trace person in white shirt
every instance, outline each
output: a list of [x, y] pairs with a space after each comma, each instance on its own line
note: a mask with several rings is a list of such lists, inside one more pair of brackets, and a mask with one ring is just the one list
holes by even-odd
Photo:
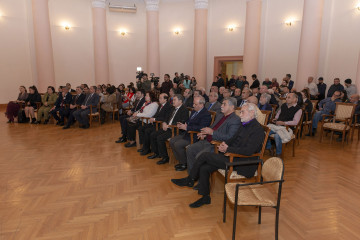
[[[128, 119], [129, 122], [128, 127], [127, 133], [129, 142], [124, 146], [127, 147], [132, 147], [136, 146], [135, 138], [136, 136], [136, 129], [140, 127], [142, 124], [139, 118], [144, 117], [148, 118], [152, 118], [155, 114], [159, 105], [156, 101], [154, 92], [147, 92], [145, 96], [145, 102], [142, 107], [129, 118]], [[146, 121], [144, 118], [144, 123], [146, 123]]]
[[352, 81], [351, 79], [347, 79], [343, 82], [345, 83], [345, 87], [344, 89], [346, 90], [348, 98], [350, 99], [350, 97], [356, 94], [357, 94], [357, 89], [355, 85], [351, 83], [353, 82]]
[[314, 78], [310, 76], [309, 78], [308, 76], [308, 84], [307, 84], [303, 87], [309, 89], [310, 97], [311, 100], [315, 99], [318, 94], [318, 88], [315, 82], [314, 83]]

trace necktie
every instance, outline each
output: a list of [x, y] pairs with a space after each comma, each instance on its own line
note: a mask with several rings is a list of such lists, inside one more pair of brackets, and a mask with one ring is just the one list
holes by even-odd
[[191, 119], [195, 118], [198, 113], [199, 112], [195, 112], [192, 116]]
[[168, 124], [171, 125], [174, 117], [177, 111], [177, 109], [175, 108], [172, 113], [171, 116], [170, 120]]
[[210, 110], [213, 104], [212, 102], [208, 108], [208, 110]]
[[85, 107], [86, 106], [88, 101], [92, 96], [94, 94], [90, 94], [85, 103]]

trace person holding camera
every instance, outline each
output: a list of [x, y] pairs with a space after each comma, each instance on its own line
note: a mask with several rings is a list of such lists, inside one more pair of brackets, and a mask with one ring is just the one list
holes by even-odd
[[169, 74], [165, 74], [164, 77], [164, 81], [161, 86], [160, 91], [162, 93], [167, 93], [165, 94], [169, 95], [169, 92], [172, 87], [173, 89], [173, 84], [171, 80], [170, 81], [170, 76]]

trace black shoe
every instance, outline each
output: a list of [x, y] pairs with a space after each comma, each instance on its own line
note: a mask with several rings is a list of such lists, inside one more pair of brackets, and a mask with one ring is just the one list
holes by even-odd
[[60, 122], [59, 126], [60, 124], [60, 126], [64, 126], [64, 122]]
[[88, 123], [87, 125], [85, 125], [81, 128], [85, 129], [88, 129], [90, 127]]
[[36, 118], [32, 118], [31, 124], [36, 124], [37, 120], [36, 122]]
[[147, 155], [152, 152], [149, 150], [144, 150], [139, 154], [143, 156], [146, 155]]
[[200, 188], [199, 183], [192, 188], [195, 190], [199, 190]]
[[153, 155], [146, 157], [149, 159], [153, 159], [161, 157], [157, 154], [153, 154]]
[[198, 200], [193, 203], [192, 203], [188, 205], [192, 208], [198, 208], [206, 204], [210, 204], [211, 203], [211, 199], [209, 195], [205, 195], [207, 196], [204, 196]]
[[64, 129], [69, 129], [71, 127], [67, 125], [62, 128]]
[[175, 170], [178, 171], [183, 171], [187, 169], [187, 164], [180, 164], [179, 166], [178, 164], [176, 168], [175, 166]]
[[136, 142], [130, 143], [130, 142], [126, 144], [125, 143], [125, 147], [130, 148], [131, 147], [135, 147], [136, 146]]
[[141, 148], [142, 149], [139, 149], [136, 151], [140, 153], [143, 152], [143, 149]]
[[312, 136], [315, 136], [317, 130], [318, 129], [314, 128], [312, 130]]
[[188, 177], [177, 179], [171, 179], [172, 182], [178, 186], [184, 187], [182, 186], [193, 187], [194, 185], [194, 180], [192, 180], [188, 175]]
[[45, 120], [44, 123], [45, 125], [48, 124], [49, 120]]
[[60, 121], [58, 121], [57, 120], [56, 125], [60, 125]]
[[14, 123], [14, 120], [10, 120], [6, 123]]
[[160, 165], [164, 164], [169, 162], [169, 157], [165, 157], [163, 158], [161, 159], [163, 160], [158, 161], [157, 164]]
[[127, 142], [127, 139], [125, 138], [123, 138], [114, 142], [118, 143], [122, 143]]
[[37, 121], [36, 124], [41, 124], [41, 121]]

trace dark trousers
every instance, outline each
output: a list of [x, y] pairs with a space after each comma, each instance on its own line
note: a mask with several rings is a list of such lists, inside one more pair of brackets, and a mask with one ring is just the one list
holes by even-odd
[[89, 125], [89, 121], [88, 114], [90, 114], [90, 108], [85, 108], [87, 109], [81, 109], [74, 111], [73, 115], [75, 118], [79, 123], [79, 124], [84, 125]]
[[221, 154], [218, 154], [210, 152], [204, 152], [198, 157], [193, 166], [189, 175], [192, 179], [197, 180], [198, 180], [199, 184], [199, 189], [198, 193], [201, 195], [205, 196], [210, 194], [210, 183], [209, 181], [211, 174], [219, 169], [225, 169], [226, 165], [225, 166], [225, 162], [229, 162], [229, 158], [220, 153]]
[[164, 131], [161, 129], [159, 131], [155, 131], [151, 133], [150, 137], [151, 149], [154, 153], [159, 155], [160, 157], [165, 158], [163, 157], [168, 157], [166, 146], [166, 142], [172, 135], [171, 129], [166, 129], [168, 130]]
[[185, 147], [189, 145], [190, 145], [191, 142], [190, 139], [186, 139], [184, 135], [180, 135], [176, 136], [170, 140], [170, 145], [174, 154], [175, 158], [177, 159], [180, 164], [186, 164], [187, 162], [186, 150]]
[[60, 121], [60, 119], [58, 115], [57, 116], [58, 111], [60, 114], [60, 110], [63, 108], [59, 107], [56, 107], [55, 109], [49, 112], [54, 118], [56, 121]]
[[127, 136], [127, 129], [128, 125], [127, 118], [129, 118], [129, 116], [127, 115], [122, 115], [124, 116], [120, 116], [119, 120], [120, 122], [122, 134], [122, 136], [126, 138]]
[[137, 121], [136, 123], [132, 123], [128, 124], [127, 136], [128, 140], [133, 141], [135, 141], [136, 137], [136, 130], [142, 125], [141, 121]]
[[74, 115], [72, 114], [78, 109], [76, 108], [72, 109], [68, 109], [67, 113], [64, 112], [64, 116], [62, 117], [66, 118], [64, 117], [68, 117], [68, 120], [66, 125], [69, 126], [71, 126], [73, 123], [75, 119]]
[[144, 124], [144, 125], [139, 127], [138, 129], [139, 135], [140, 144], [143, 144], [143, 149], [146, 150], [150, 150], [150, 134], [156, 130], [154, 125], [150, 124]]
[[73, 111], [77, 109], [75, 108], [76, 109], [65, 108], [61, 108], [59, 111], [60, 118], [60, 122], [64, 122], [65, 117], [69, 117], [70, 113], [75, 112]]

